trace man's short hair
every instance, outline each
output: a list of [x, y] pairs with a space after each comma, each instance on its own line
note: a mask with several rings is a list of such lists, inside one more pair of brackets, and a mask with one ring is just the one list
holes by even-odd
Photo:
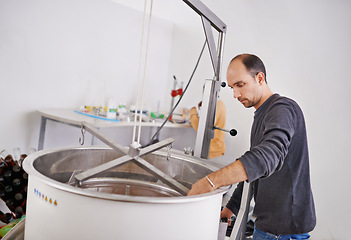
[[264, 73], [265, 79], [266, 83], [267, 82], [266, 77], [266, 71], [265, 66], [261, 59], [255, 55], [251, 54], [240, 54], [233, 58], [230, 63], [237, 59], [241, 61], [244, 65], [249, 73], [254, 77], [260, 72]]

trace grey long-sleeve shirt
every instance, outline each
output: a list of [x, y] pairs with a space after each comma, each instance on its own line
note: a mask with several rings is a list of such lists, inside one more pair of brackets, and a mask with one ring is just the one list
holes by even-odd
[[[255, 203], [254, 214], [257, 218], [255, 223], [257, 228], [265, 232], [276, 234], [293, 234], [306, 233], [312, 231], [316, 224], [316, 220], [314, 204], [310, 182], [309, 160], [307, 140], [305, 123], [303, 114], [297, 103], [290, 99], [274, 94], [256, 110], [251, 131], [251, 149], [238, 159], [243, 163], [248, 176], [248, 182], [253, 182]], [[236, 214], [239, 206], [242, 189], [242, 184], [239, 184], [237, 189], [226, 206]]]

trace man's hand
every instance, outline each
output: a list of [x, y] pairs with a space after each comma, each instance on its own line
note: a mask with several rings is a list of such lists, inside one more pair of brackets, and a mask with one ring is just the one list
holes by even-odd
[[217, 188], [212, 187], [211, 185], [206, 178], [202, 178], [194, 184], [192, 186], [191, 190], [187, 193], [188, 196], [201, 194], [205, 193], [210, 192], [216, 189]]
[[231, 217], [233, 216], [233, 212], [226, 207], [221, 211], [221, 213], [220, 218], [223, 219], [223, 218], [227, 218], [228, 227], [230, 224], [231, 226]]

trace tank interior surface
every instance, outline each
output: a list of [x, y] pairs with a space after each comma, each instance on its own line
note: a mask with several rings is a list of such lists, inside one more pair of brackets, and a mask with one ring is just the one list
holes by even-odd
[[[143, 169], [132, 160], [120, 165], [112, 169], [96, 175], [94, 177], [82, 182], [78, 187], [92, 191], [115, 194], [135, 196], [160, 197], [174, 197], [182, 195], [164, 183], [151, 173]], [[63, 183], [68, 183], [73, 173], [79, 173], [123, 156], [123, 154], [108, 148], [78, 148], [74, 149], [69, 149], [62, 151], [49, 153], [38, 157], [33, 163], [33, 167], [41, 174], [53, 180]], [[203, 177], [217, 169], [213, 166], [205, 164], [193, 158], [181, 155], [170, 154], [166, 151], [159, 151], [143, 156], [143, 159], [151, 164], [186, 187], [190, 189], [192, 184]]]

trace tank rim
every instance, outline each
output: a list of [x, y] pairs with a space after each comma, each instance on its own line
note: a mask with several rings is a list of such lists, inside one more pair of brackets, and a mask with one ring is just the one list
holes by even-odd
[[[88, 147], [75, 147], [59, 148], [43, 150], [33, 153], [27, 156], [23, 163], [23, 168], [27, 173], [29, 177], [29, 185], [30, 183], [30, 178], [34, 177], [35, 178], [51, 187], [67, 192], [88, 197], [116, 201], [124, 202], [143, 203], [155, 204], [166, 203], [172, 204], [177, 203], [186, 203], [199, 201], [203, 201], [207, 199], [215, 196], [219, 194], [223, 194], [229, 190], [230, 186], [221, 187], [214, 191], [207, 193], [191, 196], [160, 197], [133, 196], [129, 196], [123, 195], [89, 191], [83, 188], [78, 188], [52, 179], [44, 175], [38, 171], [34, 168], [34, 164], [35, 160], [45, 155], [56, 152], [71, 150], [85, 150], [83, 149], [92, 150], [108, 150], [112, 149], [108, 147], [94, 146]], [[180, 158], [183, 160], [194, 162], [200, 165], [202, 165], [213, 171], [217, 168], [209, 164], [205, 163], [199, 159], [189, 156], [180, 155], [176, 153], [172, 152], [172, 157]], [[159, 150], [151, 154], [155, 154], [164, 156], [167, 154]]]

